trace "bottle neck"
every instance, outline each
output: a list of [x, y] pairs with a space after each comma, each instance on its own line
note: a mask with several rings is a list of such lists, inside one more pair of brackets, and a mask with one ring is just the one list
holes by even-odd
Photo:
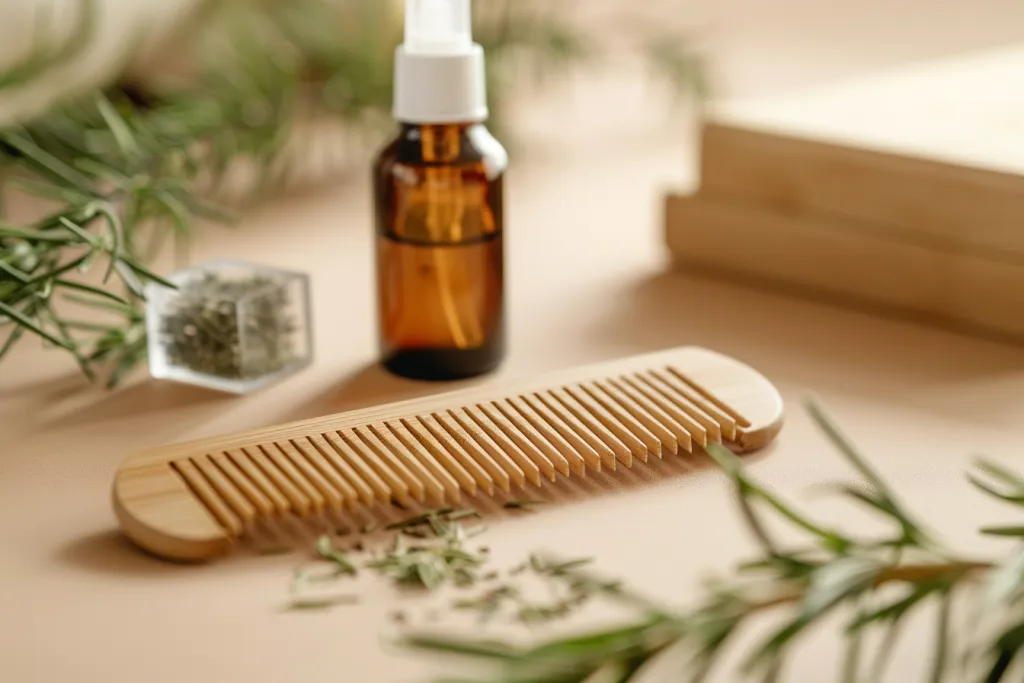
[[473, 128], [482, 124], [461, 122], [448, 124], [418, 124], [402, 123], [400, 136], [407, 144], [417, 146], [422, 161], [434, 163], [450, 163], [459, 159], [463, 153], [469, 131]]
[[484, 122], [488, 116], [486, 80], [483, 48], [475, 43], [468, 51], [452, 54], [427, 54], [409, 52], [402, 44], [396, 49], [395, 62], [393, 115], [396, 120], [409, 124], [435, 125]]

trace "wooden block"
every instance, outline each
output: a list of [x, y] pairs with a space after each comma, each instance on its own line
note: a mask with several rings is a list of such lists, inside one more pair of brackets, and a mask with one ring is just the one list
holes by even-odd
[[712, 107], [702, 130], [700, 192], [709, 196], [727, 196], [759, 202], [788, 213], [829, 214], [887, 228], [923, 245], [1024, 260], [1024, 88], [1009, 85], [1020, 82], [1024, 68], [1024, 44], [990, 51], [903, 67], [810, 91], [755, 101], [721, 102]]
[[904, 240], [867, 224], [803, 215], [792, 215], [757, 205], [722, 201], [713, 197], [673, 195], [666, 202], [666, 242], [677, 267], [755, 279], [804, 295], [896, 314], [1019, 343], [1024, 340], [1024, 266], [952, 250], [930, 247]]

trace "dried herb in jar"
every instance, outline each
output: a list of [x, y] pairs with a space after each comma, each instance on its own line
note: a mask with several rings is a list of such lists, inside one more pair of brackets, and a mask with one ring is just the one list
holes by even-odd
[[181, 286], [176, 296], [170, 300], [161, 320], [161, 341], [170, 363], [203, 374], [230, 379], [243, 379], [264, 376], [284, 369], [297, 358], [295, 335], [297, 327], [290, 314], [289, 292], [285, 284], [265, 274], [229, 278], [213, 272], [204, 272]]

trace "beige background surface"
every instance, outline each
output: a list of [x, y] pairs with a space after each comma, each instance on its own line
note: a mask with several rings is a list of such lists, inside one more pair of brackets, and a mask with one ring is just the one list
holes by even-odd
[[[415, 681], [444, 666], [395, 654], [381, 643], [389, 612], [402, 603], [385, 586], [367, 580], [362, 604], [326, 614], [278, 614], [296, 557], [237, 558], [207, 567], [171, 567], [134, 552], [117, 535], [108, 497], [111, 474], [123, 456], [136, 448], [306, 417], [439, 389], [387, 377], [375, 368], [370, 285], [369, 192], [364, 178], [268, 204], [234, 231], [211, 227], [197, 250], [196, 259], [226, 254], [308, 270], [313, 276], [318, 359], [313, 368], [268, 392], [238, 400], [137, 378], [116, 393], [85, 386], [62, 356], [24, 343], [0, 372], [0, 681], [15, 683], [46, 683], [69, 680], [117, 683]], [[508, 190], [511, 352], [506, 368], [486, 381], [683, 344], [701, 344], [743, 359], [779, 384], [791, 414], [775, 449], [754, 464], [756, 475], [839, 524], [861, 521], [850, 509], [810, 495], [809, 486], [848, 474], [799, 408], [803, 395], [816, 392], [921, 514], [967, 550], [1002, 549], [973, 539], [977, 525], [1006, 519], [1008, 513], [969, 490], [961, 475], [973, 454], [984, 453], [1018, 465], [1024, 446], [1024, 350], [666, 272], [660, 233], [661, 194], [693, 180], [691, 131], [630, 97], [647, 91], [625, 66], [597, 78], [581, 77], [521, 113], [535, 143], [518, 154]], [[726, 2], [714, 33], [735, 89], [786, 86], [895, 61], [1001, 42], [1024, 34], [1024, 10], [1018, 2], [954, 3], [858, 3], [845, 9], [794, 1], [770, 11], [759, 2]], [[499, 563], [514, 563], [532, 549], [593, 556], [602, 572], [627, 577], [639, 589], [682, 603], [692, 598], [699, 578], [753, 551], [718, 478], [704, 473], [567, 505], [493, 526], [487, 537]], [[824, 634], [810, 640], [786, 680], [826, 680], [840, 657], [835, 640]], [[891, 681], [923, 681], [928, 630], [909, 632]]]

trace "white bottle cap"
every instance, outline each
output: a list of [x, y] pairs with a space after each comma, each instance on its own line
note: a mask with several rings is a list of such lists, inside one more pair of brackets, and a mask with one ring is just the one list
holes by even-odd
[[488, 115], [483, 48], [472, 40], [470, 0], [405, 0], [405, 42], [397, 48], [395, 62], [395, 87], [393, 112], [396, 119], [404, 123], [423, 124], [466, 123], [484, 121]]

